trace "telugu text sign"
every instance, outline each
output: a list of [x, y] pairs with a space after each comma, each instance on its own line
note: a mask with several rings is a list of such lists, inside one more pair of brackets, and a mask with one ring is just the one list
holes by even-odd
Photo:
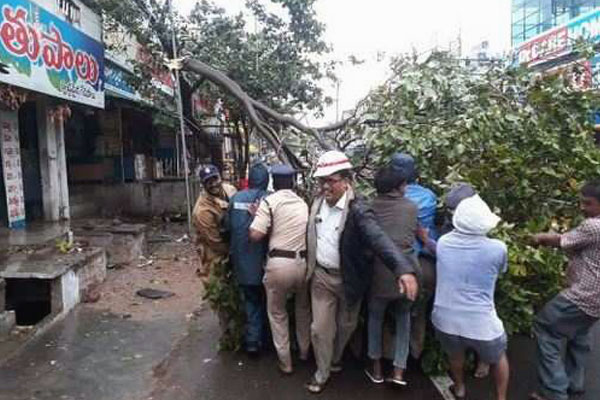
[[0, 74], [0, 81], [17, 86], [76, 102], [100, 108], [104, 108], [104, 49], [102, 44], [96, 41], [29, 0], [3, 0], [0, 11], [0, 61], [9, 66], [9, 74]]
[[17, 228], [25, 225], [25, 205], [19, 141], [18, 120], [17, 112], [0, 111], [0, 145], [2, 166], [6, 197], [8, 216], [8, 225], [12, 228]]

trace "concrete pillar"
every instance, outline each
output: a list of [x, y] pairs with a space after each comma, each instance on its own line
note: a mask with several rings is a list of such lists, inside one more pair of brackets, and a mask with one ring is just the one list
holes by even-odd
[[52, 108], [47, 98], [41, 97], [37, 102], [38, 138], [39, 142], [40, 164], [42, 183], [43, 199], [44, 219], [48, 221], [57, 221], [70, 218], [68, 189], [64, 134], [64, 125], [62, 119], [57, 116], [52, 116]]
[[0, 312], [1, 314], [4, 310], [5, 312], [6, 290], [6, 283], [4, 279], [0, 278]]
[[55, 122], [55, 130], [57, 146], [59, 185], [60, 189], [59, 206], [60, 219], [70, 219], [70, 207], [69, 196], [68, 179], [66, 155], [65, 132], [63, 119], [57, 119]]

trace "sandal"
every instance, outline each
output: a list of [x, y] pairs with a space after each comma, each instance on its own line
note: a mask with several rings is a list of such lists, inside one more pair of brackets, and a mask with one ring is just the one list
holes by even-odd
[[456, 392], [456, 387], [455, 385], [451, 385], [449, 388], [449, 390], [455, 398], [457, 400], [465, 400], [466, 398], [466, 393], [461, 396], [459, 396]]
[[278, 367], [280, 372], [284, 375], [289, 375], [293, 374], [293, 368], [284, 366], [281, 362], [278, 362]]
[[317, 394], [321, 393], [324, 389], [327, 383], [327, 381], [323, 383], [319, 383], [313, 376], [309, 382], [305, 384], [305, 388], [311, 393], [313, 394]]
[[334, 373], [338, 373], [342, 371], [343, 369], [343, 367], [341, 363], [332, 363], [330, 367], [330, 372]]
[[529, 400], [549, 400], [547, 399], [538, 393], [536, 392], [534, 392], [529, 395]]
[[371, 382], [375, 384], [379, 384], [384, 383], [384, 378], [381, 376], [376, 376], [369, 368], [365, 368], [364, 371], [365, 374]]
[[391, 378], [386, 379], [386, 382], [391, 383], [398, 386], [402, 386], [403, 387], [408, 385], [407, 381], [399, 379], [393, 377], [389, 377]]

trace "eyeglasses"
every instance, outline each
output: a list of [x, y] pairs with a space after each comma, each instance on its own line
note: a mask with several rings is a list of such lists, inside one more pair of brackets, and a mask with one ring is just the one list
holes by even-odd
[[324, 177], [322, 178], [318, 178], [318, 181], [319, 185], [323, 186], [326, 184], [330, 186], [332, 186], [339, 182], [343, 181], [343, 178]]

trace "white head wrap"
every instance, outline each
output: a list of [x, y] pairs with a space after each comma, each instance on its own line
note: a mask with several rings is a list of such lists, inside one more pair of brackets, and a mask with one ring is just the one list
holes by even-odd
[[455, 211], [452, 222], [455, 228], [462, 233], [474, 235], [485, 235], [491, 230], [497, 226], [501, 219], [493, 213], [487, 204], [483, 201], [479, 195], [475, 195], [460, 202]]

